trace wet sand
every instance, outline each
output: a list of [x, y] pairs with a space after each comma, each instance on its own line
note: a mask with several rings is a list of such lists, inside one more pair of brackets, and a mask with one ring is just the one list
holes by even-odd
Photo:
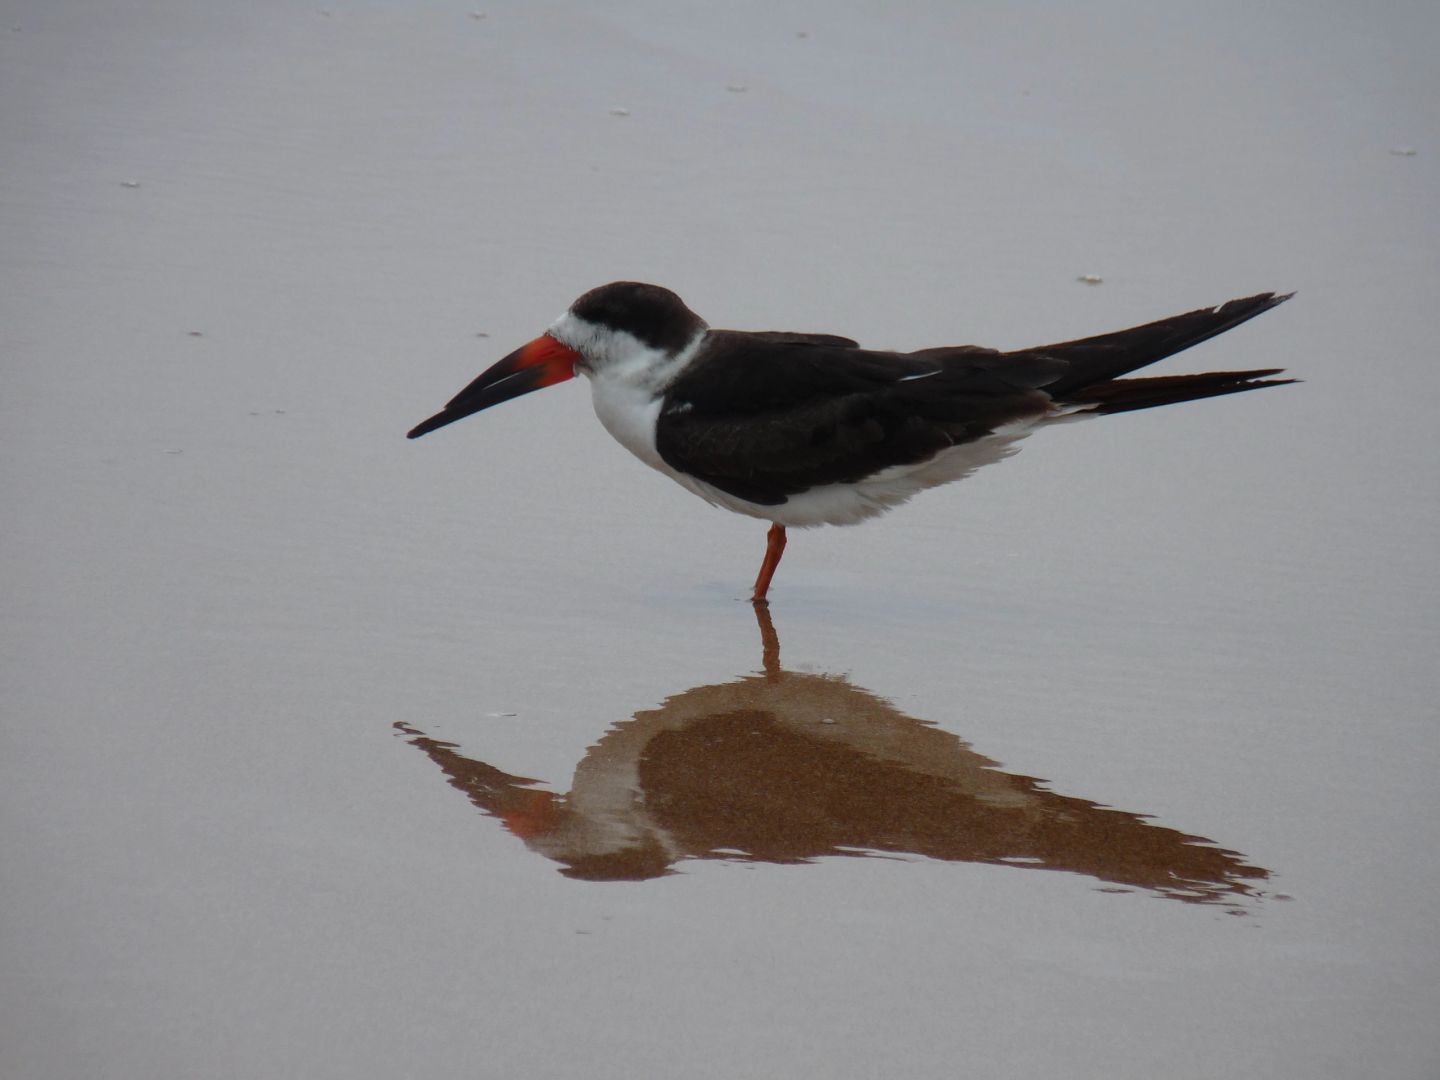
[[[1429, 437], [1440, 229], [1440, 16], [1415, 5], [1326, 13], [1305, 6], [976, 10], [938, 3], [837, 11], [827, 4], [520, 6], [16, 3], [0, 18], [0, 294], [2, 301], [4, 755], [0, 755], [0, 1073], [8, 1077], [1129, 1077], [1426, 1078], [1440, 1071], [1432, 894], [1440, 884], [1434, 539], [1440, 459]], [[1027, 439], [1017, 455], [859, 528], [795, 532], [762, 617], [744, 599], [763, 550], [764, 524], [716, 511], [631, 459], [595, 422], [583, 383], [550, 389], [409, 444], [403, 433], [592, 285], [622, 277], [667, 283], [714, 325], [835, 332], [898, 349], [964, 341], [1010, 348], [1102, 332], [1262, 290], [1299, 290], [1293, 302], [1164, 365], [1164, 371], [1286, 366], [1303, 385], [1067, 426]]]

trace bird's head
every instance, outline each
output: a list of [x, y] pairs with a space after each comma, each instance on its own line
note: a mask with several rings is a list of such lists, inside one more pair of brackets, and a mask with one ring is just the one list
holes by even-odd
[[408, 438], [415, 438], [491, 406], [573, 378], [577, 371], [642, 379], [660, 385], [705, 332], [706, 324], [672, 291], [658, 286], [634, 282], [614, 282], [582, 294], [545, 332], [487, 369], [451, 400], [443, 410], [409, 431]]

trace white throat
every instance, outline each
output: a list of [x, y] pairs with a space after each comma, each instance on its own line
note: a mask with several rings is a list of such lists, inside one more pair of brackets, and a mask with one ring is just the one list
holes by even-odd
[[672, 355], [646, 344], [628, 332], [590, 322], [568, 311], [551, 325], [547, 334], [581, 354], [577, 368], [591, 378], [614, 378], [650, 387], [656, 393], [662, 393], [671, 380], [690, 362], [704, 341], [707, 330], [702, 326], [682, 350]]
[[590, 379], [593, 406], [598, 419], [614, 438], [645, 463], [675, 478], [675, 472], [665, 465], [655, 447], [655, 428], [666, 388], [691, 361], [703, 345], [707, 331], [702, 327], [682, 350], [672, 355], [644, 343], [627, 332], [598, 325], [567, 312], [550, 327], [548, 334], [582, 354], [576, 368]]

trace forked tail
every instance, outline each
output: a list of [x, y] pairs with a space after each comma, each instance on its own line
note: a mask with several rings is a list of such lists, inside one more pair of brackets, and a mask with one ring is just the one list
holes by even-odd
[[1096, 413], [1122, 412], [1296, 382], [1292, 379], [1273, 379], [1283, 368], [1120, 379], [1124, 375], [1149, 365], [1224, 332], [1289, 299], [1292, 294], [1265, 293], [1108, 334], [1025, 351], [1065, 361], [1069, 366], [1061, 377], [1042, 387], [1056, 402], [1093, 405]]
[[1293, 383], [1299, 381], [1293, 378], [1273, 379], [1266, 377], [1281, 373], [1282, 369], [1260, 369], [1248, 371], [1199, 373], [1183, 375], [1112, 380], [1085, 387], [1066, 396], [1066, 403], [1084, 404], [1095, 403], [1091, 413], [1115, 413]]

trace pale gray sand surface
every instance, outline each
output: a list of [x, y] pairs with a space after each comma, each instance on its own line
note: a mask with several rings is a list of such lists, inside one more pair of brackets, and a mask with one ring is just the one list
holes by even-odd
[[[8, 1078], [780, 1077], [1431, 1078], [1440, 1074], [1437, 596], [1436, 301], [1440, 294], [1440, 10], [1431, 4], [500, 3], [204, 3], [0, 2], [0, 479], [4, 750], [0, 760], [0, 1074]], [[1050, 430], [1009, 460], [864, 527], [794, 533], [770, 607], [782, 650], [767, 679], [747, 589], [762, 551], [764, 525], [716, 511], [631, 459], [594, 421], [583, 384], [548, 390], [410, 444], [402, 434], [591, 286], [620, 277], [667, 283], [716, 325], [843, 332], [874, 346], [1027, 345], [1105, 331], [1263, 290], [1299, 290], [1292, 303], [1170, 362], [1163, 371], [1285, 366], [1303, 385]]]

